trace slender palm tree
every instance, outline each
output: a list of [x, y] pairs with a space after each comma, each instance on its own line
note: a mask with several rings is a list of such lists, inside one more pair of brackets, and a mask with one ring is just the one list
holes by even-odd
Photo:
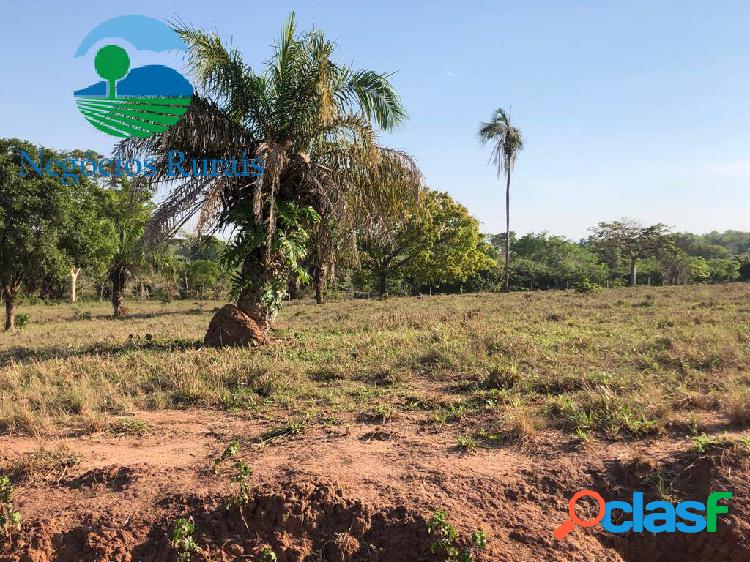
[[[225, 46], [219, 37], [178, 23], [175, 27], [188, 46], [188, 63], [200, 87], [186, 115], [165, 133], [145, 139], [127, 139], [117, 148], [123, 158], [151, 155], [157, 158], [154, 182], [166, 185], [169, 192], [155, 213], [148, 234], [152, 237], [166, 236], [198, 214], [198, 228], [205, 233], [227, 228], [234, 230], [224, 260], [238, 272], [233, 281], [238, 307], [264, 330], [270, 329], [287, 287], [290, 273], [306, 276], [301, 264], [306, 254], [311, 233], [323, 240], [355, 235], [375, 222], [380, 212], [418, 194], [422, 176], [411, 158], [402, 152], [377, 145], [376, 128], [391, 130], [405, 119], [405, 112], [387, 74], [340, 65], [333, 60], [334, 45], [319, 31], [297, 33], [293, 12], [283, 27], [270, 60], [259, 73], [245, 63], [237, 50]], [[177, 149], [199, 162], [235, 158], [242, 154], [263, 160], [265, 172], [258, 178], [211, 174], [207, 177], [169, 178], [168, 153]], [[323, 261], [332, 259], [333, 244], [322, 244]]]
[[520, 130], [511, 124], [509, 113], [499, 107], [494, 113], [490, 121], [481, 123], [478, 133], [480, 141], [484, 144], [488, 142], [492, 143], [492, 163], [496, 166], [498, 179], [504, 173], [506, 177], [505, 207], [506, 211], [505, 260], [503, 290], [508, 293], [509, 288], [510, 242], [510, 222], [509, 218], [510, 202], [510, 190], [511, 174], [515, 164], [518, 152], [523, 149], [523, 141]]

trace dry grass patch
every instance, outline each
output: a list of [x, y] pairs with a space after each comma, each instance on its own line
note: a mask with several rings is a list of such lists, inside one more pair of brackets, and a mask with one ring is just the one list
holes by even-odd
[[[216, 302], [131, 303], [131, 317], [121, 321], [109, 320], [107, 304], [21, 306], [34, 319], [23, 331], [0, 335], [0, 432], [45, 435], [63, 430], [106, 431], [112, 421], [144, 409], [215, 408], [283, 418], [372, 417], [376, 406], [393, 418], [405, 410], [421, 415], [439, 430], [476, 432], [478, 427], [500, 427], [513, 408], [519, 421], [526, 415], [575, 435], [600, 435], [616, 439], [638, 438], [667, 428], [676, 415], [687, 420], [700, 411], [723, 409], [732, 422], [747, 425], [747, 383], [741, 377], [750, 361], [750, 283], [720, 286], [623, 288], [584, 294], [568, 291], [396, 298], [385, 301], [337, 301], [319, 307], [307, 301], [290, 303], [282, 309], [274, 334], [275, 344], [253, 349], [203, 349], [200, 343]], [[518, 422], [516, 432], [524, 436], [535, 425]]]

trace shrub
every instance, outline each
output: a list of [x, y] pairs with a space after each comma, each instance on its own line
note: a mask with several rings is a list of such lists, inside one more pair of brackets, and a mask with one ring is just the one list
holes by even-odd
[[2, 475], [0, 478], [0, 540], [9, 537], [12, 533], [20, 530], [21, 524], [21, 518], [20, 513], [16, 511], [12, 502], [13, 491], [13, 487], [8, 476]]
[[486, 549], [487, 539], [485, 531], [480, 529], [473, 532], [468, 541], [460, 539], [455, 528], [449, 521], [448, 513], [444, 510], [437, 510], [428, 522], [428, 532], [432, 539], [429, 546], [430, 553], [442, 562], [475, 562], [480, 553]]
[[170, 538], [170, 543], [173, 550], [177, 553], [177, 557], [180, 562], [190, 562], [192, 553], [199, 551], [198, 546], [194, 539], [193, 534], [195, 530], [195, 525], [192, 517], [188, 518], [180, 518], [175, 521]]
[[600, 288], [596, 283], [591, 282], [588, 277], [584, 276], [574, 285], [574, 290], [578, 293], [589, 293], [594, 292]]
[[15, 317], [15, 327], [19, 329], [23, 329], [29, 323], [30, 319], [30, 315], [27, 313], [18, 313]]
[[92, 313], [88, 311], [83, 311], [79, 309], [75, 309], [74, 311], [73, 318], [75, 320], [91, 320], [92, 318]]

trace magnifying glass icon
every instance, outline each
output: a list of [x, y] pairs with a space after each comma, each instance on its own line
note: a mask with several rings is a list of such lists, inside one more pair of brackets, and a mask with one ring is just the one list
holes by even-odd
[[[554, 532], [554, 536], [559, 540], [563, 539], [574, 529], [576, 525], [583, 527], [592, 527], [598, 524], [604, 517], [606, 508], [605, 501], [601, 495], [591, 490], [584, 489], [573, 495], [569, 501], [568, 506], [569, 519], [565, 520]], [[596, 500], [599, 506], [599, 512], [593, 519], [583, 520], [578, 517], [575, 511], [576, 504], [581, 498], [587, 496]]]

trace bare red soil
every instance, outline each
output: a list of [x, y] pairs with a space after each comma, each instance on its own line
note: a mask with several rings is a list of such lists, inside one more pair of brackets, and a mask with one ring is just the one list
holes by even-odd
[[[0, 463], [12, 471], [16, 466], [16, 504], [24, 519], [23, 530], [0, 548], [0, 560], [9, 562], [152, 561], [176, 560], [168, 539], [175, 518], [192, 516], [196, 526], [195, 539], [204, 552], [192, 560], [254, 560], [263, 546], [271, 546], [280, 561], [372, 561], [395, 562], [431, 560], [427, 522], [436, 509], [444, 508], [464, 540], [480, 527], [488, 533], [488, 547], [479, 560], [696, 561], [750, 560], [750, 476], [747, 457], [725, 447], [698, 455], [690, 438], [664, 437], [644, 442], [580, 444], [557, 433], [543, 433], [533, 442], [478, 449], [474, 454], [455, 450], [453, 437], [406, 415], [384, 425], [354, 423], [273, 438], [259, 445], [258, 437], [277, 425], [211, 411], [139, 413], [151, 428], [141, 437], [117, 437], [101, 433], [44, 443], [49, 450], [64, 444], [81, 457], [78, 463], [64, 471], [20, 474], [24, 454], [39, 450], [40, 442], [30, 438], [0, 437]], [[566, 517], [568, 499], [582, 487], [597, 490], [607, 499], [627, 498], [633, 490], [643, 490], [650, 499], [666, 487], [678, 497], [704, 500], [710, 490], [728, 489], [735, 493], [728, 515], [720, 516], [718, 533], [615, 536], [596, 528], [574, 530], [565, 541], [557, 541], [551, 533]], [[240, 440], [239, 456], [253, 468], [251, 500], [241, 508], [227, 506], [238, 485], [231, 481], [228, 465], [214, 475], [213, 462], [232, 439]]]

